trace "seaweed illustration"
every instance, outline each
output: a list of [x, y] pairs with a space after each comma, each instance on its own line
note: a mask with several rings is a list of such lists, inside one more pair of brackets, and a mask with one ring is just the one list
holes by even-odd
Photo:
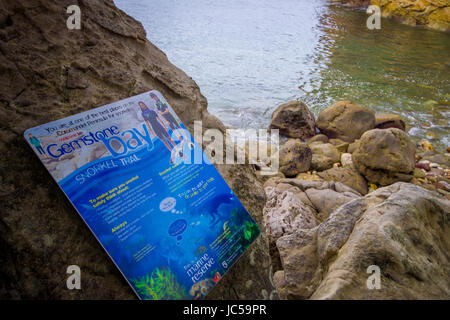
[[137, 291], [144, 299], [155, 300], [173, 300], [186, 299], [188, 296], [186, 288], [177, 281], [175, 275], [171, 272], [169, 268], [156, 268], [150, 275], [148, 274], [138, 279], [133, 279], [131, 280]]
[[232, 224], [230, 224], [230, 229], [235, 232], [242, 226], [243, 235], [240, 240], [240, 243], [245, 251], [251, 243], [256, 239], [260, 232], [258, 225], [252, 221], [245, 219], [245, 212], [240, 208], [233, 208], [231, 212], [230, 221], [231, 219]]
[[248, 220], [244, 220], [244, 227], [243, 231], [244, 237], [241, 242], [245, 250], [248, 247], [259, 234], [260, 230], [257, 224]]

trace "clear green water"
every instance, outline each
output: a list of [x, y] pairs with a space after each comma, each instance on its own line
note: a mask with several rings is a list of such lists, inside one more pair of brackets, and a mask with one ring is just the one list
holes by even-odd
[[382, 19], [382, 30], [367, 30], [366, 25], [367, 14], [363, 11], [332, 4], [325, 0], [245, 0], [214, 1], [208, 0], [115, 0], [118, 6], [143, 23], [149, 39], [164, 51], [172, 62], [182, 69], [196, 81], [209, 102], [209, 110], [229, 125], [236, 127], [265, 128], [270, 124], [270, 115], [278, 104], [297, 98], [303, 99], [316, 115], [336, 100], [352, 100], [377, 112], [400, 114], [411, 127], [410, 134], [417, 139], [433, 133], [437, 138], [433, 143], [442, 146], [449, 146], [450, 94], [450, 34], [402, 25], [394, 20]]

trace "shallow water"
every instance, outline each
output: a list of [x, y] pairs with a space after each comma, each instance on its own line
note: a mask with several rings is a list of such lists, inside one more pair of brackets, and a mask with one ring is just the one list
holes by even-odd
[[115, 0], [117, 5], [142, 23], [147, 32], [147, 37], [167, 54], [170, 61], [182, 69], [195, 80], [208, 100], [209, 110], [220, 118], [225, 124], [240, 128], [264, 128], [269, 126], [271, 113], [279, 104], [298, 98], [303, 99], [316, 115], [327, 106], [338, 100], [347, 99], [368, 107], [377, 112], [399, 113], [412, 128], [409, 133], [417, 138], [437, 136], [434, 144], [449, 146], [450, 112], [450, 34], [406, 26], [389, 19], [382, 19], [381, 30], [367, 30], [366, 25], [367, 14], [363, 11], [332, 4], [324, 0], [244, 0], [215, 1], [209, 0]]

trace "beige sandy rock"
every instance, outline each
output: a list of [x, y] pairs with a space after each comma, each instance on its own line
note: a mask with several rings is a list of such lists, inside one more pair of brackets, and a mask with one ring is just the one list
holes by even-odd
[[368, 130], [373, 129], [375, 124], [375, 116], [372, 111], [364, 107], [354, 104], [349, 101], [340, 101], [335, 103], [321, 112], [320, 113], [316, 121], [316, 125], [321, 131], [323, 133], [332, 139], [337, 138], [347, 142], [352, 142], [355, 140], [360, 138], [362, 134]]

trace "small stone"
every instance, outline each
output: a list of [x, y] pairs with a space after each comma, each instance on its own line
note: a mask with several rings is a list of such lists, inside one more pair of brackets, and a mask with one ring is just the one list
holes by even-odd
[[428, 163], [424, 163], [418, 162], [420, 163], [416, 163], [415, 167], [419, 169], [424, 169], [422, 170], [430, 171], [430, 165]]
[[415, 178], [425, 178], [426, 176], [426, 174], [421, 170], [416, 168], [415, 167], [414, 172], [413, 174]]

